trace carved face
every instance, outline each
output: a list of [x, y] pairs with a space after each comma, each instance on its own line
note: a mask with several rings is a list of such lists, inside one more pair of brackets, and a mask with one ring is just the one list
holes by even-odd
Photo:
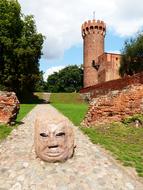
[[72, 128], [67, 121], [63, 121], [55, 122], [47, 120], [48, 121], [41, 121], [37, 120], [35, 126], [35, 150], [38, 157], [45, 161], [51, 162], [62, 161], [63, 161], [69, 158], [73, 155], [74, 147], [74, 139], [73, 130]]

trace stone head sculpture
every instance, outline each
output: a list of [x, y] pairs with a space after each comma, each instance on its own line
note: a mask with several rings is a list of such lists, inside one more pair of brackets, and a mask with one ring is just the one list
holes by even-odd
[[41, 120], [37, 119], [35, 123], [35, 151], [38, 157], [43, 160], [49, 162], [61, 162], [66, 160], [71, 157], [72, 157], [74, 150], [74, 137], [73, 130], [68, 121], [66, 120], [60, 120], [56, 121], [47, 119], [48, 120]]

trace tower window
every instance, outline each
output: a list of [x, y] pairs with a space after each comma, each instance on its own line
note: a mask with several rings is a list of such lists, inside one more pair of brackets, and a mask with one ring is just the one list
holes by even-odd
[[94, 68], [95, 64], [95, 60], [92, 60], [92, 65]]
[[98, 72], [99, 68], [100, 65], [95, 63], [95, 60], [92, 60], [92, 67], [94, 67]]

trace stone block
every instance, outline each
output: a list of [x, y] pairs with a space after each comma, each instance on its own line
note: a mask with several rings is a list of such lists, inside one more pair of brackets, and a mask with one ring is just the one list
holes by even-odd
[[20, 104], [18, 99], [15, 93], [13, 92], [0, 91], [0, 124], [7, 124], [15, 121], [20, 108]]

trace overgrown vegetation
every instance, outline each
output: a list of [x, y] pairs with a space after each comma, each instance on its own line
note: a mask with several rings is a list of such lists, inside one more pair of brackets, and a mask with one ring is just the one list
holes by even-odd
[[27, 114], [28, 113], [34, 108], [36, 104], [21, 104], [20, 106], [20, 110], [18, 115], [16, 121], [15, 125], [11, 126], [7, 125], [0, 125], [0, 140], [4, 139], [5, 138], [10, 134], [12, 130], [18, 126], [18, 123], [19, 125], [21, 121]]
[[122, 56], [121, 63], [120, 67], [119, 72], [121, 76], [128, 75], [132, 75], [139, 72], [143, 71], [143, 35], [142, 33], [138, 33], [136, 37], [130, 39], [125, 42], [124, 47], [122, 51]]
[[81, 98], [79, 94], [77, 93], [52, 93], [51, 96], [50, 101], [52, 105], [56, 108], [62, 113], [70, 119], [75, 125], [79, 126], [81, 121], [82, 121], [87, 110], [88, 106]]
[[135, 124], [136, 121], [138, 121], [140, 125], [143, 125], [143, 115], [141, 114], [135, 114], [135, 115], [128, 117], [123, 120], [123, 122], [125, 125], [134, 124]]
[[39, 70], [39, 61], [42, 53], [41, 51], [44, 38], [43, 35], [37, 32], [34, 17], [31, 15], [25, 16], [21, 13], [21, 9], [20, 5], [17, 0], [0, 0], [0, 58], [0, 90], [6, 90], [11, 91], [15, 91], [20, 100], [31, 95], [33, 91], [37, 88], [41, 79], [41, 74]]

